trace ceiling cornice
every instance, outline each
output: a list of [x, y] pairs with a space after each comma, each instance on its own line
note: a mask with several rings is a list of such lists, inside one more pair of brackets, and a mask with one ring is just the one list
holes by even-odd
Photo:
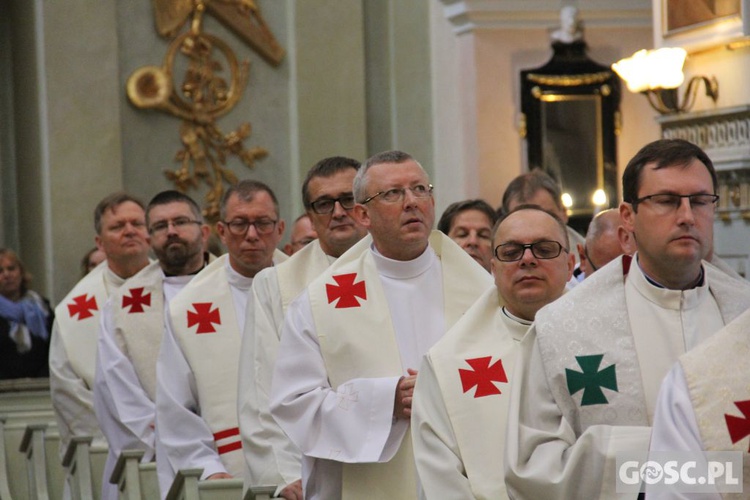
[[[560, 0], [439, 0], [443, 5], [444, 16], [452, 23], [454, 32], [458, 34], [468, 33], [480, 29], [508, 29], [553, 28], [559, 24]], [[652, 7], [651, 0], [579, 0], [576, 5], [579, 9], [579, 16], [587, 27], [650, 27], [652, 23]]]

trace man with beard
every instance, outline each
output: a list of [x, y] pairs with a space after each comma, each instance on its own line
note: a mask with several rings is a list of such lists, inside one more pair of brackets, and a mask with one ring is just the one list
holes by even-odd
[[278, 496], [291, 500], [301, 497], [301, 457], [299, 452], [269, 414], [268, 401], [272, 374], [285, 313], [291, 301], [333, 262], [365, 236], [368, 231], [351, 216], [354, 207], [353, 180], [361, 164], [357, 160], [343, 157], [330, 157], [321, 160], [310, 169], [302, 186], [302, 200], [318, 238], [280, 265], [261, 271], [255, 278], [249, 304], [240, 360], [238, 409], [246, 466], [245, 486], [272, 484], [279, 485]]
[[178, 470], [189, 468], [203, 468], [202, 479], [243, 478], [244, 468], [237, 413], [237, 385], [241, 340], [252, 283], [257, 273], [287, 259], [286, 255], [276, 249], [284, 230], [284, 221], [280, 219], [277, 199], [270, 187], [260, 181], [244, 180], [226, 191], [221, 201], [217, 230], [228, 252], [201, 271], [169, 304], [164, 337], [157, 362], [156, 417], [159, 445], [157, 458], [161, 495], [165, 497]]
[[164, 330], [164, 316], [166, 304], [209, 260], [204, 250], [211, 229], [203, 222], [200, 207], [187, 195], [171, 190], [158, 193], [146, 207], [146, 221], [151, 240], [151, 247], [158, 260], [147, 266], [134, 276], [108, 300], [102, 312], [94, 390], [94, 404], [98, 421], [109, 443], [109, 451], [102, 481], [102, 499], [117, 499], [117, 487], [109, 482], [115, 464], [121, 452], [126, 449], [140, 449], [145, 451], [143, 461], [152, 461], [155, 453], [155, 412], [156, 360]]

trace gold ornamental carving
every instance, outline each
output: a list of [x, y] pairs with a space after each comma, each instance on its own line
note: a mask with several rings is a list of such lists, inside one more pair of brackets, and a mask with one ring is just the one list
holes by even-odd
[[613, 76], [611, 72], [604, 71], [590, 74], [570, 75], [546, 75], [531, 73], [527, 75], [528, 80], [539, 85], [571, 87], [597, 84], [605, 82]]
[[242, 97], [249, 75], [249, 61], [240, 62], [228, 44], [215, 35], [204, 32], [202, 22], [204, 13], [210, 13], [235, 32], [267, 61], [277, 66], [285, 54], [270, 32], [254, 0], [153, 0], [157, 30], [160, 35], [172, 39], [161, 66], [144, 66], [133, 72], [127, 83], [127, 93], [131, 102], [138, 108], [162, 111], [183, 120], [178, 131], [183, 146], [174, 156], [180, 167], [165, 171], [166, 176], [182, 193], [203, 184], [208, 187], [203, 212], [209, 221], [214, 222], [219, 219], [219, 204], [226, 184], [235, 184], [239, 179], [226, 165], [229, 157], [238, 157], [247, 168], [254, 168], [256, 161], [268, 155], [267, 149], [258, 146], [247, 148], [243, 142], [251, 136], [252, 128], [249, 122], [241, 123], [235, 130], [225, 134], [217, 125], [217, 119], [232, 110]]

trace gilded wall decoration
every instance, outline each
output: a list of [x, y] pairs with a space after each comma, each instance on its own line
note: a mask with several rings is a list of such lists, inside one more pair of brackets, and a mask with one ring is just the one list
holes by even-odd
[[219, 204], [226, 184], [234, 184], [239, 179], [226, 165], [229, 157], [238, 157], [247, 168], [254, 168], [256, 161], [268, 155], [267, 149], [259, 146], [248, 148], [244, 144], [253, 131], [249, 122], [242, 123], [233, 131], [225, 134], [217, 125], [217, 119], [230, 111], [241, 98], [248, 79], [249, 61], [239, 62], [233, 51], [223, 40], [203, 30], [203, 14], [210, 13], [237, 34], [268, 62], [277, 66], [285, 54], [269, 30], [254, 0], [153, 0], [157, 30], [160, 35], [171, 40], [162, 65], [141, 67], [132, 74], [127, 83], [127, 93], [130, 100], [138, 108], [153, 109], [168, 113], [182, 120], [179, 130], [182, 147], [174, 157], [180, 166], [164, 173], [179, 191], [184, 191], [204, 184], [209, 188], [205, 197], [204, 214], [212, 223], [219, 219]]

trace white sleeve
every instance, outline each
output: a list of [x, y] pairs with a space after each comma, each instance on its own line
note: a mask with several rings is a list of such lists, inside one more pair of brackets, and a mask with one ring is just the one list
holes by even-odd
[[465, 471], [455, 435], [447, 411], [429, 353], [424, 358], [420, 368], [414, 393], [411, 429], [416, 465], [421, 484], [427, 499], [468, 499], [474, 497]]
[[228, 473], [216, 451], [213, 435], [206, 423], [201, 417], [194, 377], [181, 349], [174, 338], [168, 313], [165, 320], [166, 326], [157, 362], [156, 426], [158, 430], [157, 435], [172, 470], [176, 471], [187, 468], [204, 468], [202, 479], [219, 472]]
[[[662, 382], [656, 404], [651, 442], [649, 451], [658, 452], [669, 451], [688, 452], [703, 452], [703, 446], [696, 418], [690, 398], [686, 380], [680, 363], [678, 362], [673, 367]], [[674, 500], [695, 498], [699, 497], [703, 500], [720, 500], [722, 496], [717, 493], [686, 494], [672, 491], [658, 492], [648, 491], [647, 496], [648, 500]]]
[[533, 325], [523, 340], [513, 379], [506, 437], [505, 462], [506, 484], [510, 498], [529, 499], [616, 498], [616, 453], [626, 451], [647, 451], [651, 427], [592, 425], [579, 435], [562, 412], [550, 389], [536, 339], [536, 331]]
[[97, 363], [94, 388], [94, 404], [98, 420], [110, 446], [110, 451], [117, 458], [124, 449], [137, 449], [146, 450], [143, 461], [150, 461], [154, 455], [154, 428], [155, 406], [142, 387], [132, 364], [118, 346], [114, 337], [114, 314], [111, 300], [108, 300], [101, 313], [101, 326], [98, 341]]
[[306, 291], [289, 306], [285, 320], [273, 375], [270, 402], [271, 414], [304, 455], [348, 463], [368, 463], [389, 461], [395, 454], [408, 428], [408, 420], [399, 420], [393, 423], [395, 392], [399, 377], [352, 379], [335, 388], [330, 385], [314, 325], [308, 296]]
[[277, 353], [283, 320], [283, 311], [276, 272], [272, 269], [261, 273], [254, 279], [248, 302], [245, 326], [240, 353], [238, 389], [238, 418], [246, 467], [245, 485], [277, 485], [280, 489], [301, 478], [301, 456], [299, 451], [269, 414], [269, 396], [273, 368]]
[[75, 372], [70, 361], [56, 321], [52, 330], [49, 354], [50, 388], [52, 401], [55, 412], [61, 443], [60, 456], [62, 457], [73, 436], [93, 436], [96, 440], [103, 441], [103, 436], [99, 428], [93, 405], [93, 392], [86, 382]]

